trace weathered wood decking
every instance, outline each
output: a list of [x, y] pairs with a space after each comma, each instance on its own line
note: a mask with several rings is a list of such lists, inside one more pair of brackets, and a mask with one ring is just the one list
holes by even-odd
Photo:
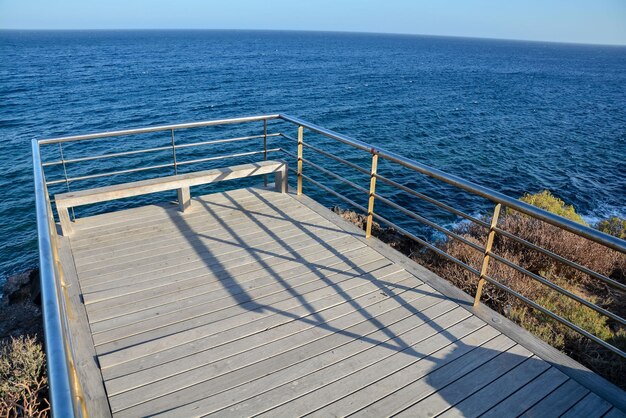
[[398, 413], [408, 416], [519, 416], [624, 416], [613, 404], [624, 403], [623, 392], [600, 393], [586, 384], [597, 377], [485, 308], [472, 309], [468, 298], [426, 270], [374, 239], [364, 240], [363, 233], [309, 199], [262, 189], [244, 189], [195, 199], [190, 210], [181, 214], [175, 205], [156, 205], [79, 219], [70, 238], [61, 238], [61, 257], [75, 314], [71, 320], [74, 344], [82, 358], [78, 363], [89, 407], [100, 415], [111, 411], [114, 416], [246, 416], [264, 413], [269, 416], [338, 415], [386, 416]]

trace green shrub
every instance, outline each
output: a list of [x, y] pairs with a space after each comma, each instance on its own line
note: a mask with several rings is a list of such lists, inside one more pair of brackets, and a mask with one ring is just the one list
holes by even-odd
[[612, 235], [621, 239], [626, 239], [626, 219], [622, 219], [618, 217], [614, 216], [606, 220], [601, 221], [597, 224], [596, 228], [602, 232]]
[[41, 344], [33, 337], [22, 336], [3, 342], [0, 346], [0, 417], [44, 417], [48, 416], [49, 407], [46, 406], [47, 402], [43, 397], [47, 389], [47, 379], [45, 375], [45, 358]]
[[564, 201], [557, 197], [551, 194], [551, 192], [547, 190], [542, 191], [534, 194], [526, 194], [520, 198], [521, 201], [545, 210], [557, 215], [584, 225], [589, 226], [576, 211], [572, 205], [566, 205]]

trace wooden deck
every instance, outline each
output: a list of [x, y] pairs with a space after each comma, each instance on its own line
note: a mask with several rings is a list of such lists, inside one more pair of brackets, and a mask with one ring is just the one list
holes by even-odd
[[624, 393], [609, 385], [605, 391], [593, 387], [601, 379], [486, 308], [473, 309], [468, 297], [375, 239], [365, 240], [361, 232], [308, 198], [259, 189], [241, 189], [194, 199], [191, 209], [181, 214], [173, 204], [155, 205], [79, 219], [70, 238], [61, 238], [61, 257], [75, 315], [70, 319], [88, 406], [94, 415], [133, 416], [280, 416], [391, 416], [518, 416], [623, 416]]

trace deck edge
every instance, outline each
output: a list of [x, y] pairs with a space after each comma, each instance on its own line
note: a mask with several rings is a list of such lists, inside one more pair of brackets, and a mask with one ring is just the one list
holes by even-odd
[[473, 298], [441, 277], [407, 257], [387, 244], [374, 237], [366, 239], [364, 231], [344, 219], [310, 197], [289, 192], [290, 195], [342, 229], [348, 232], [361, 234], [357, 238], [393, 261], [397, 263], [432, 287], [516, 342], [529, 350], [587, 389], [609, 402], [619, 410], [626, 412], [626, 392], [555, 348], [551, 346], [528, 331], [514, 323], [504, 316], [482, 304], [477, 307], [473, 307]]

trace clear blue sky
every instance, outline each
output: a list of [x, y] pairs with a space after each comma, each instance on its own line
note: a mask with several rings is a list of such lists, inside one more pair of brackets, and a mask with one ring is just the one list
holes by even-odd
[[626, 45], [626, 0], [342, 0], [97, 0], [0, 0], [0, 29], [114, 29], [135, 28], [139, 29], [160, 28], [252, 29], [350, 31], [442, 35]]

